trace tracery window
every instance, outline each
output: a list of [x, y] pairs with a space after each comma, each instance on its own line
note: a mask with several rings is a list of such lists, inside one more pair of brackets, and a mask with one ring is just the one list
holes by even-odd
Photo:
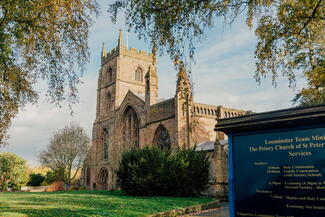
[[108, 152], [109, 142], [108, 135], [108, 131], [105, 127], [103, 130], [103, 157], [104, 159], [108, 159]]
[[154, 140], [154, 142], [153, 143], [158, 147], [162, 149], [170, 149], [171, 147], [171, 142], [169, 134], [167, 129], [162, 125], [160, 125], [157, 129], [155, 133]]
[[134, 109], [130, 106], [128, 106], [125, 111], [122, 117], [121, 124], [121, 128], [123, 135], [124, 143], [128, 145], [138, 147], [139, 145], [139, 120], [137, 114]]
[[137, 68], [135, 72], [135, 80], [137, 81], [141, 81], [142, 83], [143, 79], [143, 73], [141, 68]]

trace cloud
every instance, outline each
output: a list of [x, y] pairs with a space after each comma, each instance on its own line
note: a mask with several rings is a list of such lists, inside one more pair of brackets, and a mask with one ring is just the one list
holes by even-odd
[[[215, 29], [209, 32], [205, 41], [197, 46], [196, 63], [192, 67], [194, 86], [194, 101], [215, 105], [220, 105], [258, 112], [290, 107], [290, 101], [293, 97], [293, 91], [287, 87], [287, 81], [280, 78], [277, 89], [272, 86], [270, 80], [264, 80], [260, 86], [255, 82], [253, 75], [255, 70], [254, 49], [256, 40], [253, 32], [248, 30], [245, 24], [239, 22], [224, 30]], [[102, 16], [98, 17], [90, 35], [89, 44], [91, 52], [90, 62], [82, 79], [85, 83], [79, 86], [80, 102], [73, 106], [74, 116], [70, 116], [70, 111], [65, 104], [61, 109], [47, 103], [45, 98], [41, 97], [38, 106], [28, 105], [14, 120], [10, 132], [9, 147], [1, 148], [0, 151], [10, 151], [22, 156], [34, 165], [38, 164], [38, 153], [45, 148], [53, 132], [61, 128], [69, 122], [79, 122], [91, 137], [92, 126], [95, 116], [97, 79], [100, 63], [100, 52], [103, 41], [106, 45], [108, 51], [116, 46], [119, 28], [126, 29], [123, 25], [124, 21], [120, 18], [116, 26], [110, 22], [105, 1], [101, 1], [102, 7]], [[158, 58], [159, 97], [167, 99], [174, 96], [176, 87], [176, 73], [169, 58], [166, 56]], [[129, 46], [148, 50], [148, 43], [138, 40], [135, 34], [129, 34]], [[39, 86], [39, 91], [44, 92], [46, 85], [42, 82]]]
[[209, 61], [213, 56], [214, 61], [221, 60], [227, 58], [231, 55], [238, 55], [242, 53], [246, 53], [247, 50], [252, 50], [255, 42], [255, 37], [253, 32], [248, 29], [245, 25], [237, 25], [232, 27], [233, 31], [229, 32], [229, 28], [225, 33], [225, 31], [217, 30], [211, 33], [213, 40], [208, 41], [202, 45], [203, 49], [198, 54], [198, 63], [203, 63]]
[[46, 146], [52, 134], [57, 130], [64, 127], [67, 124], [71, 122], [78, 122], [87, 132], [89, 136], [91, 136], [92, 124], [95, 118], [96, 94], [97, 76], [93, 76], [97, 73], [89, 73], [91, 74], [83, 77], [84, 83], [79, 86], [79, 93], [80, 99], [78, 104], [72, 106], [74, 112], [72, 117], [70, 111], [67, 105], [63, 105], [61, 109], [47, 103], [45, 98], [43, 95], [41, 98], [38, 105], [27, 105], [18, 115], [14, 120], [9, 132], [10, 136], [9, 142], [9, 146], [0, 149], [0, 151], [4, 151], [13, 152], [23, 157], [33, 165], [38, 165], [38, 155]]
[[237, 22], [231, 28], [224, 31], [220, 30], [211, 31], [210, 39], [204, 42], [200, 47], [197, 57], [196, 63], [192, 68], [194, 87], [194, 100], [200, 102], [208, 104], [219, 105], [258, 112], [266, 111], [291, 107], [291, 100], [294, 96], [293, 90], [288, 88], [288, 81], [284, 78], [279, 78], [277, 89], [272, 86], [270, 79], [263, 80], [260, 86], [253, 77], [255, 70], [255, 65], [254, 52], [256, 41], [254, 33], [241, 23]]

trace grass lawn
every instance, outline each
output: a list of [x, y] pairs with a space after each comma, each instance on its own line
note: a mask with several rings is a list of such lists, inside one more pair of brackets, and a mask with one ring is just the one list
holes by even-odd
[[17, 192], [0, 192], [0, 216], [12, 217], [25, 216], [51, 216], [60, 217], [67, 216], [71, 217], [78, 216], [105, 216], [112, 217], [135, 216], [144, 216], [160, 212], [199, 204], [214, 201], [210, 198], [206, 198], [202, 197], [196, 198], [157, 197], [135, 197], [126, 195], [121, 192], [99, 191], [66, 191], [64, 192], [45, 192], [39, 193]]

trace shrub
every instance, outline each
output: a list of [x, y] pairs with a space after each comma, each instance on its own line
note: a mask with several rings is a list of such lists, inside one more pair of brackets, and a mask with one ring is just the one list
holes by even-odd
[[44, 181], [40, 184], [43, 185], [51, 185], [53, 182], [58, 181], [59, 181], [59, 180], [55, 171], [54, 173], [51, 169], [50, 171], [46, 171], [48, 172], [46, 173]]
[[0, 191], [5, 191], [10, 189], [15, 190], [20, 190], [21, 186], [25, 185], [28, 179], [26, 160], [12, 153], [7, 152], [3, 152], [1, 153], [0, 154]]
[[128, 194], [132, 195], [149, 196], [157, 195], [176, 196], [193, 196], [198, 194], [202, 191], [206, 189], [209, 183], [209, 169], [210, 163], [204, 152], [196, 152], [194, 148], [188, 150], [180, 149], [172, 152], [167, 150], [162, 150], [155, 147], [147, 147], [143, 149], [132, 149], [123, 153], [119, 166], [116, 172], [118, 185]]
[[64, 191], [65, 189], [65, 183], [62, 181], [56, 181], [52, 183], [46, 190], [47, 192], [60, 191]]
[[27, 185], [32, 186], [40, 186], [45, 179], [45, 176], [42, 175], [38, 173], [33, 173], [31, 174], [30, 174], [28, 183], [27, 184]]

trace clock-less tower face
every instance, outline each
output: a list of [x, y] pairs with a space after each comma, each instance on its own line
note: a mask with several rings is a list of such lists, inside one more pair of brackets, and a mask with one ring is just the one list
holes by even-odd
[[[102, 118], [108, 116], [111, 111], [113, 111], [120, 106], [128, 91], [132, 91], [135, 95], [145, 95], [145, 85], [146, 83], [145, 76], [150, 67], [155, 70], [155, 67], [153, 63], [154, 59], [152, 55], [142, 51], [132, 48], [129, 49], [120, 41], [118, 46], [108, 53], [104, 53], [101, 59], [101, 66], [98, 83], [97, 110], [97, 120]], [[154, 87], [150, 89], [156, 97], [158, 93], [157, 82], [151, 83]]]

